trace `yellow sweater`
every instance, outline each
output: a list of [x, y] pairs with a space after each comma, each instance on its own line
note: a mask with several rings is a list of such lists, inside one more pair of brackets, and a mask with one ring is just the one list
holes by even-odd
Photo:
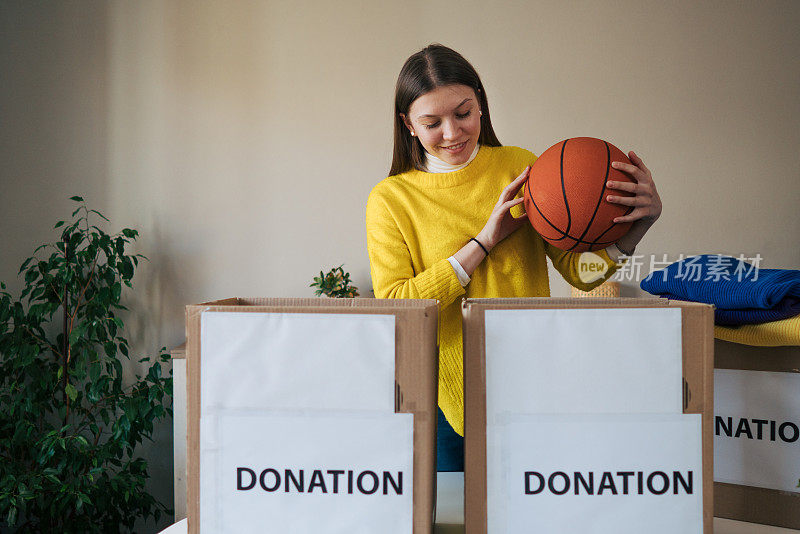
[[[581, 282], [577, 268], [578, 254], [561, 251], [545, 242], [530, 224], [526, 224], [497, 245], [475, 270], [466, 289], [461, 286], [448, 259], [483, 228], [503, 188], [537, 159], [533, 153], [517, 147], [490, 147], [482, 146], [474, 160], [466, 167], [455, 172], [437, 174], [413, 170], [386, 178], [374, 187], [367, 202], [366, 217], [367, 241], [374, 293], [377, 298], [427, 298], [440, 300], [439, 327], [440, 348], [438, 402], [448, 421], [459, 434], [463, 435], [463, 366], [460, 297], [521, 297], [550, 296], [546, 257], [550, 257], [554, 266], [569, 283], [588, 292], [613, 274], [617, 266], [604, 251], [595, 252], [609, 264], [609, 269], [602, 278], [590, 284]], [[518, 206], [512, 209], [512, 215], [520, 216], [525, 208]]]
[[741, 344], [756, 346], [800, 346], [800, 315], [785, 319], [758, 324], [749, 324], [733, 327], [715, 326], [715, 338]]

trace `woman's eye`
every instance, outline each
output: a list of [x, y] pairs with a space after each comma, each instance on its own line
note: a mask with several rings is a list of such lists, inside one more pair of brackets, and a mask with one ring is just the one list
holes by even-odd
[[439, 122], [435, 122], [437, 123], [427, 124], [423, 125], [428, 129], [431, 129], [437, 127], [439, 124]]
[[462, 119], [466, 118], [471, 114], [471, 110], [461, 114], [457, 113], [456, 116], [457, 118]]

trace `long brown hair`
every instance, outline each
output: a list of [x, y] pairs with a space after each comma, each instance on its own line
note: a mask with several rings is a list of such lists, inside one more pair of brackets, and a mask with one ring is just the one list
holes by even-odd
[[482, 112], [480, 133], [478, 142], [483, 145], [492, 146], [501, 146], [492, 126], [486, 93], [478, 74], [471, 64], [457, 52], [441, 44], [431, 44], [408, 58], [402, 67], [396, 84], [394, 114], [394, 138], [393, 157], [389, 175], [395, 175], [412, 169], [425, 170], [424, 149], [419, 140], [411, 136], [402, 119], [401, 114], [407, 115], [411, 104], [419, 97], [438, 87], [450, 85], [464, 85], [473, 89], [477, 95]]

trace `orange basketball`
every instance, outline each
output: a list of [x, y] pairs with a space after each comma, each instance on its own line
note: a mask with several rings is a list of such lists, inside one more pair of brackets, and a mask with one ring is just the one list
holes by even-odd
[[605, 184], [608, 180], [634, 182], [630, 176], [611, 167], [611, 161], [631, 162], [624, 153], [612, 144], [600, 139], [585, 137], [566, 139], [554, 145], [545, 151], [532, 166], [525, 187], [524, 202], [527, 215], [534, 228], [546, 241], [563, 250], [579, 252], [602, 249], [614, 243], [629, 230], [631, 223], [614, 223], [612, 219], [629, 213], [634, 208], [608, 202], [605, 198], [610, 194], [617, 196], [634, 196], [628, 192], [608, 189]]

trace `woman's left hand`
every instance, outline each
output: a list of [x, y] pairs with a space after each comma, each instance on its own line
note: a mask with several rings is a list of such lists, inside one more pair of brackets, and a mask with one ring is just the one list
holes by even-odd
[[618, 223], [641, 221], [641, 223], [650, 226], [660, 217], [662, 210], [662, 204], [650, 171], [641, 159], [632, 150], [628, 155], [632, 164], [615, 161], [611, 163], [612, 167], [627, 174], [633, 178], [634, 182], [616, 181], [607, 181], [607, 188], [633, 193], [634, 196], [624, 196], [608, 195], [607, 200], [612, 203], [635, 207], [629, 214], [615, 218], [613, 222]]

